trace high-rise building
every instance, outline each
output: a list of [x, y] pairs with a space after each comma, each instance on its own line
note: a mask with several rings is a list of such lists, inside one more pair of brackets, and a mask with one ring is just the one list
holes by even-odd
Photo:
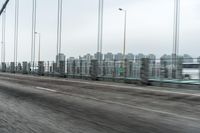
[[145, 55], [141, 53], [138, 54], [138, 56], [137, 54], [135, 58], [136, 62], [138, 62], [143, 58], [145, 58]]
[[66, 57], [63, 53], [58, 53], [60, 54], [56, 55], [56, 62], [58, 65], [60, 61], [65, 61]]
[[154, 54], [150, 54], [146, 56], [148, 57], [146, 58], [149, 58], [151, 64], [155, 64], [156, 60], [156, 56]]
[[172, 63], [172, 55], [168, 55], [164, 54], [163, 57], [162, 55], [160, 59], [165, 62], [167, 63], [167, 65], [173, 64]]
[[129, 53], [126, 55], [126, 59], [130, 60], [134, 60], [135, 56], [131, 53]]
[[94, 54], [95, 59], [100, 60], [104, 59], [103, 58], [103, 54], [100, 52], [98, 52]]
[[72, 61], [75, 60], [75, 57], [70, 57], [69, 56], [68, 61]]
[[104, 55], [104, 59], [107, 61], [111, 61], [114, 60], [114, 55], [112, 53], [108, 53]]
[[90, 54], [89, 53], [85, 55], [82, 57], [82, 61], [83, 60], [89, 61], [95, 58]]
[[121, 53], [117, 53], [114, 57], [114, 59], [118, 61], [123, 60], [123, 54]]

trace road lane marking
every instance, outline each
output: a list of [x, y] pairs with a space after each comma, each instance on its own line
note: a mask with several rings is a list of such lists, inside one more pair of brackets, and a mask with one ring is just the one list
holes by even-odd
[[[119, 103], [120, 102], [115, 102], [107, 100], [102, 100], [97, 98], [81, 96], [81, 95], [60, 92], [52, 89], [41, 87], [34, 87], [37, 89], [51, 92], [64, 94], [72, 96], [74, 96], [86, 99], [90, 99], [94, 100], [99, 101], [110, 104], [114, 104], [128, 107], [137, 109], [145, 111], [157, 113], [162, 114], [169, 115], [180, 118], [187, 119], [191, 120], [200, 121], [200, 119], [187, 116], [181, 115], [175, 113], [171, 113], [166, 111], [157, 110], [141, 107], [131, 105], [127, 104]], [[92, 85], [107, 86], [119, 88], [128, 88], [132, 89], [141, 90], [157, 92], [162, 92], [167, 93], [184, 95], [195, 96], [200, 97], [200, 94], [191, 94], [179, 92], [176, 92], [161, 90], [146, 89], [139, 87], [124, 86], [120, 85], [113, 85], [98, 83], [85, 82], [79, 81], [73, 81], [67, 80], [70, 82], [79, 83], [83, 83]]]
[[161, 114], [167, 115], [179, 118], [191, 120], [196, 121], [200, 121], [200, 119], [187, 116], [181, 115], [178, 114], [165, 111], [158, 110], [146, 108], [145, 107], [141, 107], [127, 104], [116, 102], [108, 100], [103, 100], [89, 96], [86, 96], [75, 94], [64, 92], [62, 92], [46, 88], [40, 87], [35, 87], [38, 89], [52, 92], [57, 93], [59, 93], [64, 94], [70, 96], [77, 97], [85, 99], [96, 100], [94, 101], [102, 102], [108, 104], [113, 104], [121, 106], [124, 106], [130, 108], [141, 110], [145, 111], [150, 112]]
[[[81, 81], [69, 80], [61, 79], [60, 81], [66, 81], [74, 83], [80, 83], [92, 85], [104, 86], [107, 87], [105, 86], [109, 87], [122, 88], [131, 89], [144, 91], [155, 92], [155, 93], [158, 92], [168, 94], [173, 94], [185, 96], [191, 96], [200, 97], [200, 93], [196, 94], [197, 93], [192, 93], [180, 92], [176, 91], [178, 92], [166, 90], [157, 90], [149, 88], [145, 88], [147, 89], [140, 87], [131, 86], [117, 85], [108, 84], [100, 83], [95, 83], [97, 82], [93, 83], [95, 82], [92, 83], [92, 81], [90, 82], [85, 81]], [[60, 80], [54, 79], [57, 81], [58, 81]], [[47, 78], [50, 79], [52, 78]], [[9, 77], [8, 79], [10, 79]]]
[[165, 111], [151, 109], [143, 107], [136, 106], [120, 103], [106, 100], [106, 102], [119, 105], [124, 106], [130, 107], [131, 108], [135, 108], [136, 109], [145, 111], [150, 112], [162, 114], [167, 115], [173, 116], [179, 118], [192, 120], [196, 121], [200, 121], [200, 119], [186, 116], [181, 115]]
[[67, 80], [67, 81], [75, 83], [80, 83], [93, 85], [104, 86], [110, 87], [121, 88], [132, 89], [145, 91], [158, 92], [164, 93], [167, 94], [174, 94], [186, 96], [191, 96], [200, 97], [200, 94], [189, 93], [181, 92], [176, 92], [165, 90], [158, 90], [147, 88], [147, 89], [139, 87], [126, 86], [120, 85], [114, 85], [106, 84], [98, 83], [94, 83], [82, 81], [77, 81]]
[[143, 107], [136, 106], [122, 103], [112, 101], [108, 100], [102, 100], [97, 98], [89, 97], [80, 96], [75, 94], [69, 94], [72, 96], [78, 96], [78, 97], [90, 99], [103, 102], [109, 104], [113, 104], [122, 106], [126, 106], [127, 107], [136, 109], [145, 111], [150, 112], [157, 113], [161, 114], [168, 115], [184, 119], [187, 119], [196, 121], [200, 121], [200, 119], [186, 116], [181, 115], [173, 113], [172, 113], [165, 111], [151, 109]]
[[191, 120], [196, 121], [200, 121], [200, 119], [186, 116], [180, 115], [178, 114], [165, 111], [151, 109], [143, 107], [136, 106], [122, 103], [112, 101], [108, 100], [102, 100], [97, 98], [91, 97], [88, 96], [88, 97], [75, 94], [65, 93], [64, 94], [77, 97], [87, 99], [91, 99], [99, 102], [99, 101], [109, 104], [113, 104], [122, 106], [126, 106], [127, 107], [136, 109], [145, 111], [150, 112], [162, 114], [167, 115], [173, 116], [179, 118]]
[[56, 93], [57, 91], [52, 89], [41, 87], [34, 87], [37, 89], [47, 91]]

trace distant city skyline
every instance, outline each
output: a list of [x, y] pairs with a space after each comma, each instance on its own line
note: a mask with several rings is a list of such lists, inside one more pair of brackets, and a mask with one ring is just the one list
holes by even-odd
[[[123, 60], [123, 54], [121, 53], [115, 53], [109, 52], [107, 53], [101, 53], [103, 54], [98, 53], [92, 54], [88, 53], [84, 55], [77, 57], [69, 57], [66, 59], [71, 60], [77, 60], [81, 59], [86, 60], [99, 59], [101, 59], [97, 57], [100, 56], [102, 60], [108, 61], [115, 60]], [[131, 53], [127, 53], [125, 57], [127, 58], [125, 59], [131, 60], [135, 60], [143, 58], [148, 58], [152, 60], [160, 60], [161, 58], [166, 59], [171, 59], [172, 57], [172, 53], [171, 55], [165, 54], [164, 54], [161, 56], [157, 56], [154, 54], [148, 54], [146, 55], [142, 53], [135, 54]], [[195, 59], [200, 58], [200, 56], [198, 57], [194, 57], [190, 55], [186, 54], [182, 54], [184, 55], [180, 55], [178, 56], [183, 57], [183, 62], [188, 63], [190, 63], [194, 61]]]
[[[111, 52], [114, 53], [122, 53], [123, 41], [123, 14], [117, 10], [120, 7], [127, 10], [127, 53], [143, 53], [146, 55], [152, 53], [159, 57], [163, 55], [163, 53], [172, 54], [173, 38], [174, 0], [105, 0], [104, 5], [104, 18], [103, 41], [103, 53]], [[98, 0], [68, 0], [63, 2], [63, 11], [62, 48], [61, 53], [64, 53], [68, 57], [72, 56], [77, 57], [85, 54], [86, 53], [96, 53], [97, 39], [97, 29], [98, 7]], [[200, 0], [181, 0], [181, 4], [180, 51], [181, 56], [185, 53], [191, 55], [195, 58], [199, 56], [199, 47], [200, 41], [199, 37], [200, 31], [200, 19], [199, 14]], [[41, 60], [55, 60], [56, 52], [56, 40], [57, 6], [57, 0], [37, 0], [37, 32], [41, 33]], [[30, 61], [31, 34], [32, 0], [20, 0], [19, 23], [19, 53], [18, 57], [19, 61]], [[14, 1], [11, 1], [8, 6], [7, 10], [6, 29], [6, 61], [13, 61], [14, 39]], [[36, 53], [38, 48], [38, 37], [36, 37]], [[1, 39], [1, 31], [0, 33], [0, 41]], [[2, 27], [0, 25], [0, 32]]]

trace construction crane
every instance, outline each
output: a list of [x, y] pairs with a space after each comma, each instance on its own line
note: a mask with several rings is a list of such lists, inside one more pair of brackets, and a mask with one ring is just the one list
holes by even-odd
[[7, 5], [9, 1], [10, 0], [6, 0], [2, 7], [0, 11], [0, 16], [1, 16]]

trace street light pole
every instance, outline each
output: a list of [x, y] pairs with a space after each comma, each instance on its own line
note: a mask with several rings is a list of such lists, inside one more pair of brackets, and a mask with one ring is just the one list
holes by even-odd
[[121, 8], [119, 8], [119, 11], [123, 11], [124, 13], [124, 37], [123, 50], [123, 73], [125, 78], [126, 76], [126, 69], [125, 71], [126, 67], [126, 62], [125, 64], [126, 56], [125, 58], [126, 54], [126, 38], [127, 24], [127, 11]]
[[40, 54], [41, 56], [40, 52], [41, 54], [41, 34], [39, 34], [39, 48], [38, 57], [38, 61], [41, 61]]
[[34, 33], [38, 35], [39, 42], [38, 51], [38, 61], [40, 61], [41, 49], [41, 34], [37, 32]]
[[99, 0], [98, 15], [98, 32], [97, 47], [97, 60], [101, 61], [103, 59], [101, 58], [102, 52], [102, 46], [103, 32], [103, 18], [104, 12], [103, 14], [104, 6], [104, 0]]
[[60, 63], [60, 58], [61, 50], [62, 36], [62, 10], [63, 6], [62, 8], [63, 5], [62, 0], [58, 0], [58, 7], [57, 22], [57, 53], [56, 58], [57, 62], [55, 63], [57, 63], [57, 67], [59, 67]]
[[2, 35], [1, 50], [1, 62], [5, 63], [5, 53], [6, 55], [5, 51], [6, 53], [5, 45], [6, 33], [5, 35], [6, 29], [6, 10], [5, 8], [2, 14]]
[[15, 24], [14, 25], [15, 29], [14, 34], [14, 61], [15, 65], [17, 65], [18, 57], [18, 28], [19, 14], [19, 0], [15, 0]]
[[33, 3], [32, 4], [33, 8], [32, 6], [32, 33], [31, 48], [31, 63], [32, 65], [33, 71], [34, 73], [35, 65], [35, 39], [36, 25], [36, 15], [37, 11], [36, 13], [37, 3], [36, 4], [37, 1], [36, 0], [32, 0]]
[[123, 45], [124, 43], [123, 48], [123, 58], [125, 61], [126, 47], [126, 39], [127, 25], [127, 11], [121, 8], [119, 8], [119, 10], [124, 12], [124, 41]]
[[177, 60], [179, 52], [179, 42], [180, 26], [180, 0], [174, 0], [174, 25], [173, 29], [174, 27], [173, 40], [173, 46], [172, 61], [172, 79], [173, 77], [173, 72], [174, 74], [173, 70], [174, 71], [173, 69], [175, 69], [175, 76], [174, 78], [178, 77], [177, 76]]

